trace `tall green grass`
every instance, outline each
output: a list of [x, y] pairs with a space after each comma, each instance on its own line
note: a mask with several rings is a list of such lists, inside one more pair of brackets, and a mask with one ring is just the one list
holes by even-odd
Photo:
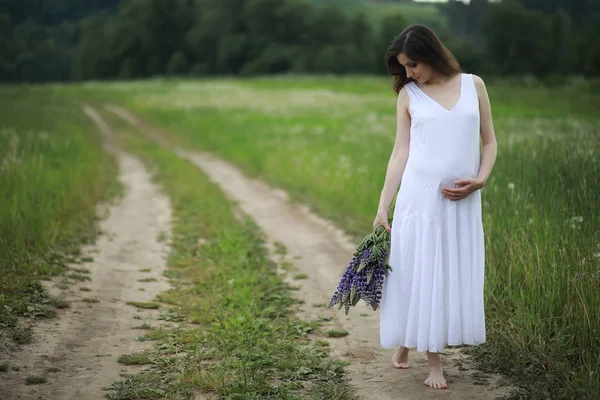
[[565, 122], [548, 120], [501, 120], [496, 124], [502, 134], [499, 160], [493, 181], [484, 192], [487, 263], [487, 298], [488, 322], [491, 330], [490, 344], [477, 350], [484, 360], [491, 360], [496, 368], [515, 377], [524, 386], [533, 385], [533, 395], [548, 398], [562, 398], [593, 399], [600, 391], [600, 220], [600, 173], [598, 124], [583, 124], [576, 121]]
[[17, 316], [35, 316], [48, 314], [39, 311], [39, 305], [49, 300], [37, 280], [62, 273], [66, 261], [76, 258], [79, 245], [93, 240], [96, 234], [96, 203], [118, 190], [115, 184], [116, 168], [114, 160], [102, 151], [99, 135], [93, 130], [77, 104], [53, 95], [52, 88], [14, 87], [0, 87], [0, 217], [0, 328], [17, 327]]
[[[509, 374], [527, 398], [591, 398], [600, 391], [600, 211], [600, 125], [594, 104], [598, 104], [598, 94], [591, 90], [575, 93], [570, 86], [547, 88], [493, 82], [488, 86], [494, 111], [500, 153], [495, 169], [483, 193], [487, 259], [486, 294], [489, 342], [476, 351], [483, 364]], [[394, 135], [394, 100], [387, 82], [376, 78], [318, 78], [289, 77], [275, 79], [147, 82], [139, 84], [88, 85], [88, 93], [124, 103], [148, 120], [169, 132], [173, 140], [214, 152], [240, 165], [251, 175], [258, 176], [288, 190], [295, 199], [305, 202], [358, 237], [369, 231], [376, 208]]]

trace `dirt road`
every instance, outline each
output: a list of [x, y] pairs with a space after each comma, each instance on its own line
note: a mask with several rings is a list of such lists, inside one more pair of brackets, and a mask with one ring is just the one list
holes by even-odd
[[[346, 264], [350, 260], [356, 244], [352, 242], [330, 223], [311, 213], [307, 208], [290, 202], [284, 192], [272, 188], [260, 181], [249, 179], [232, 165], [209, 154], [197, 153], [176, 149], [177, 153], [196, 165], [223, 189], [229, 197], [238, 203], [242, 211], [252, 217], [265, 233], [271, 243], [278, 242], [283, 243], [289, 252], [287, 259], [294, 264], [298, 271], [308, 275], [308, 280], [294, 281], [294, 285], [302, 285], [298, 295], [306, 302], [302, 310], [305, 318], [332, 317], [331, 326], [351, 333], [344, 338], [330, 339], [333, 355], [351, 363], [347, 369], [353, 386], [366, 400], [393, 399], [397, 400], [438, 399], [500, 399], [508, 390], [495, 388], [496, 377], [483, 374], [471, 368], [467, 357], [457, 349], [450, 350], [451, 354], [442, 356], [449, 389], [445, 390], [428, 389], [423, 383], [427, 375], [425, 354], [411, 353], [409, 360], [413, 366], [407, 370], [396, 370], [391, 365], [392, 351], [381, 349], [379, 343], [379, 314], [363, 305], [353, 310], [347, 318], [341, 310], [313, 306], [328, 302], [336, 287]], [[147, 137], [165, 145], [165, 140], [154, 130], [125, 109], [115, 106], [107, 106], [108, 109], [137, 128]]]
[[[139, 160], [121, 152], [115, 152], [120, 168], [120, 179], [126, 189], [124, 198], [100, 211], [109, 215], [101, 223], [103, 234], [95, 245], [85, 248], [83, 252], [94, 258], [92, 262], [74, 267], [88, 269], [91, 280], [75, 284], [65, 290], [58, 289], [55, 282], [45, 284], [52, 295], [62, 295], [71, 303], [70, 308], [59, 311], [59, 318], [35, 323], [35, 341], [31, 344], [20, 346], [0, 356], [0, 362], [19, 368], [2, 374], [0, 382], [0, 399], [94, 400], [106, 398], [106, 388], [119, 379], [120, 372], [133, 370], [116, 362], [119, 356], [139, 351], [148, 345], [133, 340], [145, 332], [135, 328], [145, 323], [155, 325], [155, 311], [139, 310], [125, 303], [129, 301], [152, 301], [156, 295], [170, 287], [163, 274], [168, 246], [158, 239], [169, 232], [171, 213], [169, 201], [158, 189]], [[93, 109], [86, 107], [85, 111], [106, 137], [109, 151], [117, 151], [110, 144], [110, 129]], [[33, 375], [47, 377], [47, 384], [26, 385], [25, 379]], [[156, 278], [156, 282], [138, 282], [143, 278]], [[80, 291], [82, 286], [88, 287], [89, 291]]]

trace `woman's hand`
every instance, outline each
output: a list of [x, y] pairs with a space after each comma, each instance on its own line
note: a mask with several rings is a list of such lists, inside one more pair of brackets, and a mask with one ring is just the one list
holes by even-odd
[[443, 197], [450, 200], [457, 201], [465, 198], [475, 191], [480, 189], [484, 186], [483, 181], [476, 179], [461, 179], [453, 182], [460, 187], [454, 188], [447, 187], [443, 188], [442, 193]]
[[373, 223], [373, 227], [374, 231], [378, 226], [383, 226], [390, 235], [391, 233], [391, 229], [388, 222], [388, 213], [381, 209], [377, 210], [377, 214]]

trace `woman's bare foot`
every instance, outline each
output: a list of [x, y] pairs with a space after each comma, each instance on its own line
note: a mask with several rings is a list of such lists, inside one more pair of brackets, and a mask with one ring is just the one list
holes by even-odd
[[406, 369], [410, 367], [408, 360], [409, 349], [405, 347], [400, 347], [395, 353], [392, 358], [392, 361], [394, 368], [401, 369]]
[[428, 364], [430, 373], [428, 378], [424, 382], [424, 384], [432, 388], [437, 389], [446, 389], [447, 387], [446, 381], [443, 375], [442, 363], [438, 353], [427, 352]]

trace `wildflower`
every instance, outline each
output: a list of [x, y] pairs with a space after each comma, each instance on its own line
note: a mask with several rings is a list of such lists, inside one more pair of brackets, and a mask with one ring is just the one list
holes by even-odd
[[387, 262], [390, 246], [390, 240], [389, 235], [383, 227], [379, 226], [362, 240], [345, 270], [340, 281], [336, 291], [332, 297], [328, 307], [338, 305], [340, 310], [344, 306], [346, 316], [351, 306], [355, 306], [362, 298], [374, 311], [378, 308], [382, 295], [382, 287], [385, 278], [392, 269]]

